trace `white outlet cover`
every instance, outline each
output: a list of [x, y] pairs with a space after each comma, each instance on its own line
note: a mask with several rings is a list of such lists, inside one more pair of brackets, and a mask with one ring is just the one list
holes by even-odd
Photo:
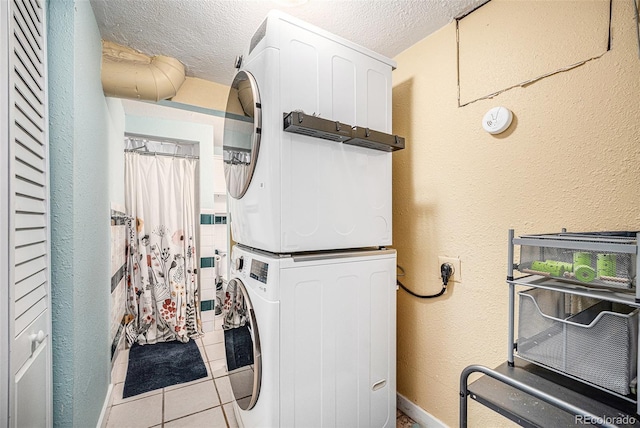
[[483, 129], [490, 134], [498, 134], [504, 132], [511, 124], [513, 117], [513, 113], [507, 107], [499, 106], [491, 109], [483, 116], [482, 123]]
[[453, 268], [452, 281], [460, 283], [462, 280], [461, 262], [459, 257], [454, 257], [438, 256], [438, 277], [440, 274], [440, 266], [444, 263], [450, 263]]

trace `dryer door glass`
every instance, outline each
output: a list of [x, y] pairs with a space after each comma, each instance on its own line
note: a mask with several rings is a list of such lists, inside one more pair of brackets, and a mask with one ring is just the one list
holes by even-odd
[[245, 286], [239, 279], [235, 278], [228, 282], [224, 308], [224, 317], [223, 324], [225, 348], [228, 375], [234, 396], [240, 408], [244, 410], [249, 410], [255, 406], [260, 392], [262, 367], [260, 342], [255, 313]]
[[234, 198], [239, 199], [245, 194], [248, 188], [254, 171], [259, 150], [261, 135], [261, 104], [257, 84], [254, 77], [248, 72], [240, 71], [236, 75], [231, 86], [225, 114], [223, 144], [224, 171], [228, 193]]

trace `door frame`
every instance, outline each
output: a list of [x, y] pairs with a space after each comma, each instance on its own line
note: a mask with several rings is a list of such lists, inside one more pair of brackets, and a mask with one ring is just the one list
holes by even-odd
[[0, 176], [0, 243], [0, 270], [1, 274], [0, 281], [0, 404], [0, 421], [8, 421], [9, 413], [9, 389], [10, 376], [9, 347], [10, 343], [9, 324], [10, 311], [9, 302], [10, 285], [9, 258], [9, 218], [10, 214], [9, 199], [9, 116], [8, 99], [9, 77], [9, 8], [10, 3], [2, 1], [0, 9], [0, 20], [4, 33], [0, 39], [0, 97], [3, 101], [0, 105], [0, 127], [3, 131], [0, 137], [0, 159], [4, 160], [0, 167], [0, 171], [4, 171]]

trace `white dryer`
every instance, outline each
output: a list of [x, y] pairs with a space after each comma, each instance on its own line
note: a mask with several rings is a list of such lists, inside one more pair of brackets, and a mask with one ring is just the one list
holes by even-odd
[[395, 427], [396, 423], [396, 331], [395, 250], [379, 250], [284, 257], [235, 246], [232, 252], [233, 263], [225, 304], [225, 347], [230, 382], [236, 399], [234, 404], [239, 425], [249, 428], [260, 427]]
[[281, 253], [391, 245], [392, 236], [392, 182], [391, 153], [386, 151], [284, 131], [283, 118], [285, 113], [300, 112], [308, 118], [325, 119], [341, 129], [336, 134], [350, 134], [353, 125], [366, 134], [370, 130], [391, 133], [392, 70], [395, 62], [376, 53], [301, 21], [278, 12], [271, 12], [257, 31], [231, 86], [225, 119], [223, 148], [233, 240], [251, 247]]

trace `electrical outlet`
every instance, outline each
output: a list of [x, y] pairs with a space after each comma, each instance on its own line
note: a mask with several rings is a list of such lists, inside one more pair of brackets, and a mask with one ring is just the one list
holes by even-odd
[[450, 281], [461, 283], [462, 282], [461, 269], [461, 265], [460, 258], [456, 257], [455, 258], [451, 257], [439, 256], [438, 258], [438, 262], [437, 271], [440, 276], [440, 266], [444, 263], [449, 263], [453, 268], [453, 273], [450, 279]]

